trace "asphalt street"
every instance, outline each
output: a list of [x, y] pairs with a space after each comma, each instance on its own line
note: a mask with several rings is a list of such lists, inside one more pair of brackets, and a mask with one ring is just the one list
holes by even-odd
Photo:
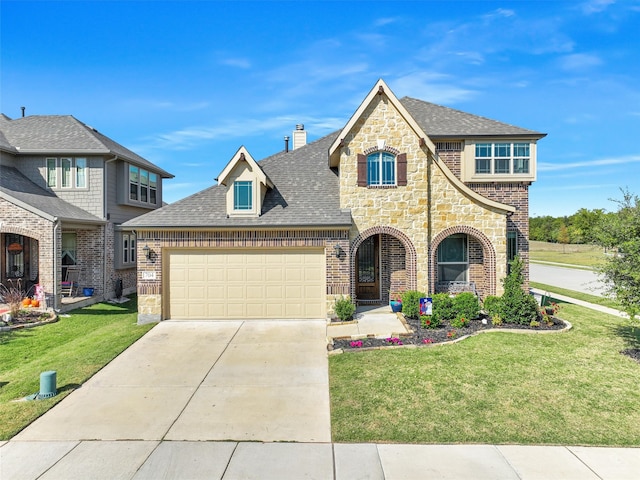
[[595, 295], [602, 296], [605, 288], [596, 273], [592, 271], [572, 268], [566, 268], [558, 266], [534, 263], [530, 263], [530, 280], [536, 282], [558, 287], [579, 292]]

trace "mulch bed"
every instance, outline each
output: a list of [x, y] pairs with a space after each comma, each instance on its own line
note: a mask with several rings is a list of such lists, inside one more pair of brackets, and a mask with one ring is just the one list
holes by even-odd
[[330, 350], [341, 349], [345, 351], [394, 346], [409, 345], [418, 345], [422, 346], [454, 341], [466, 336], [482, 331], [493, 330], [510, 330], [547, 331], [557, 331], [566, 328], [567, 324], [561, 319], [554, 317], [552, 326], [542, 322], [539, 327], [531, 327], [527, 325], [509, 324], [494, 326], [489, 319], [485, 318], [483, 324], [483, 317], [470, 321], [467, 326], [459, 329], [453, 328], [449, 323], [444, 323], [437, 328], [422, 328], [419, 319], [404, 318], [412, 333], [393, 338], [376, 338], [372, 336], [364, 338], [333, 338], [333, 345], [329, 345]]
[[39, 326], [45, 324], [56, 322], [58, 318], [55, 313], [36, 309], [21, 309], [17, 317], [11, 319], [10, 323], [3, 322], [0, 314], [0, 331], [5, 331], [9, 330]]

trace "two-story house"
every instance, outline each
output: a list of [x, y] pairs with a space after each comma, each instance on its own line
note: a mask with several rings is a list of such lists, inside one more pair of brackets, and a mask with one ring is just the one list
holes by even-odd
[[240, 148], [217, 178], [218, 184], [173, 204], [124, 223], [138, 232], [139, 322], [181, 319], [321, 318], [331, 313], [336, 296], [349, 295], [359, 303], [387, 303], [390, 295], [410, 289], [428, 292], [474, 289], [480, 297], [501, 293], [509, 261], [519, 254], [528, 269], [528, 188], [536, 178], [536, 143], [544, 134], [411, 98], [398, 99], [384, 82], [380, 79], [342, 129], [307, 145], [305, 128], [300, 124], [293, 133], [293, 148], [256, 162], [247, 149]]
[[[40, 285], [48, 307], [64, 310], [61, 300], [61, 286], [71, 268], [79, 274], [78, 287], [94, 288], [94, 295], [83, 303], [89, 303], [114, 296], [117, 287], [121, 286], [124, 293], [136, 291], [136, 238], [133, 229], [121, 227], [124, 222], [162, 206], [162, 180], [172, 175], [71, 116], [29, 116], [12, 119], [0, 113], [0, 282], [7, 286], [20, 280], [21, 287], [34, 295], [34, 285]], [[80, 289], [69, 293], [80, 297], [84, 289]]]

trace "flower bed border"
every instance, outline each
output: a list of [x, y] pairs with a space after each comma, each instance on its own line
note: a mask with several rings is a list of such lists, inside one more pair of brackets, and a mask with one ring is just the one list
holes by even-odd
[[[328, 355], [336, 355], [348, 352], [382, 350], [398, 348], [414, 348], [435, 347], [449, 345], [457, 343], [470, 337], [485, 333], [498, 332], [504, 332], [528, 334], [556, 334], [568, 332], [572, 327], [571, 323], [558, 317], [554, 317], [558, 320], [563, 322], [565, 326], [561, 329], [553, 330], [539, 330], [523, 328], [510, 328], [500, 327], [483, 330], [479, 330], [456, 338], [448, 341], [424, 344], [413, 344], [399, 345], [395, 344], [369, 347], [362, 347], [346, 349], [342, 348], [328, 350]], [[328, 343], [328, 347], [334, 346], [334, 340], [342, 340], [346, 341], [353, 340], [361, 340], [366, 338], [373, 339], [385, 339], [389, 336], [369, 335], [360, 335], [337, 337], [332, 337]], [[403, 314], [397, 313], [398, 317], [408, 330], [407, 333], [396, 335], [399, 337], [412, 335], [414, 332], [407, 322]]]

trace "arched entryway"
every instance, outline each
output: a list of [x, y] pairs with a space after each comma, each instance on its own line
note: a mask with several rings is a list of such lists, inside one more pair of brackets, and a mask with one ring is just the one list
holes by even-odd
[[350, 268], [351, 290], [351, 296], [360, 304], [388, 303], [390, 294], [415, 289], [417, 284], [416, 277], [416, 253], [412, 243], [405, 234], [395, 228], [384, 226], [376, 226], [368, 229], [360, 233], [353, 242], [351, 248], [352, 255]]
[[471, 227], [463, 226], [452, 226], [439, 233], [433, 240], [430, 253], [430, 292], [449, 292], [463, 290], [467, 288], [475, 290], [480, 296], [495, 295], [496, 291], [496, 253], [491, 241], [480, 231]]

